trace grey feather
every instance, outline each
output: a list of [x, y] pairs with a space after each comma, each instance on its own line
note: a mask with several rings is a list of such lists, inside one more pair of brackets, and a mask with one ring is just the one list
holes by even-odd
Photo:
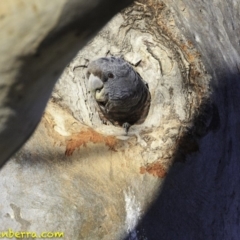
[[121, 58], [111, 57], [109, 58], [101, 58], [91, 62], [88, 67], [87, 76], [89, 80], [88, 86], [96, 101], [100, 110], [106, 119], [107, 119], [115, 125], [123, 126], [127, 132], [130, 126], [134, 124], [139, 124], [143, 123], [148, 114], [150, 105], [151, 97], [147, 84], [135, 70], [125, 61]]

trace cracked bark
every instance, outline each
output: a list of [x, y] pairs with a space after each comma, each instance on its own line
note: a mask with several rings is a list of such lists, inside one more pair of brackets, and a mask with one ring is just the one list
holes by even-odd
[[[13, 206], [19, 210], [20, 218], [27, 222], [26, 231], [54, 231], [58, 228], [65, 233], [66, 239], [157, 239], [239, 239], [239, 193], [238, 189], [239, 177], [239, 165], [237, 160], [239, 155], [239, 109], [237, 104], [239, 91], [239, 56], [239, 45], [235, 31], [239, 31], [239, 7], [236, 2], [228, 3], [217, 1], [213, 3], [202, 2], [142, 0], [123, 10], [82, 49], [67, 67], [56, 85], [49, 103], [37, 131], [21, 150], [8, 162], [1, 172], [2, 206], [2, 227], [18, 229], [18, 222], [11, 220]], [[85, 73], [88, 62], [96, 58], [111, 55], [120, 55], [133, 65], [149, 85], [152, 97], [151, 109], [144, 124], [132, 127], [128, 137], [123, 136], [123, 130], [100, 121], [91, 97], [88, 93]]]

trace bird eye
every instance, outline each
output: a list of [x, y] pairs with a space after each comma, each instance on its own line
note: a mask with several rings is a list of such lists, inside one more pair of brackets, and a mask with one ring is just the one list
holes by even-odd
[[114, 78], [114, 75], [112, 73], [108, 73], [108, 78]]

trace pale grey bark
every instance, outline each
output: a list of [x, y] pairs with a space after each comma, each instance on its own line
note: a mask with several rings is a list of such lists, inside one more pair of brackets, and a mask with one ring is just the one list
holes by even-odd
[[[169, 0], [165, 2], [172, 9], [178, 26], [187, 38], [191, 40], [200, 53], [206, 68], [212, 77], [211, 86], [211, 102], [209, 108], [211, 113], [205, 135], [197, 139], [198, 151], [192, 154], [187, 155], [184, 161], [175, 163], [166, 179], [163, 190], [159, 192], [159, 196], [152, 208], [147, 212], [138, 228], [150, 239], [221, 239], [239, 239], [240, 233], [240, 214], [239, 210], [240, 196], [239, 186], [240, 182], [240, 150], [239, 146], [240, 140], [240, 110], [239, 106], [240, 86], [240, 56], [240, 44], [239, 40], [240, 22], [240, 8], [239, 1], [173, 1]], [[181, 153], [182, 149], [180, 147], [177, 151]]]
[[1, 55], [0, 64], [0, 72], [1, 76], [0, 89], [0, 165], [2, 166], [5, 161], [28, 139], [39, 122], [54, 85], [61, 73], [63, 69], [75, 55], [100, 28], [117, 12], [133, 1], [129, 0], [122, 1], [102, 0], [81, 1], [71, 0], [70, 1], [62, 0], [57, 2], [22, 0], [17, 2], [4, 0], [0, 4], [1, 20], [0, 18], [1, 38], [0, 51]]
[[[127, 239], [238, 239], [239, 233], [239, 135], [239, 110], [238, 106], [239, 82], [239, 41], [236, 34], [239, 30], [239, 4], [235, 1], [229, 3], [217, 1], [208, 3], [198, 0], [193, 2], [167, 0], [163, 2], [153, 0], [137, 2], [117, 15], [75, 58], [67, 67], [60, 78], [37, 131], [27, 143], [6, 165], [1, 171], [1, 226], [5, 229], [11, 228], [17, 231], [65, 231], [65, 239], [123, 239], [128, 233]], [[103, 124], [100, 120], [92, 98], [88, 93], [85, 73], [88, 62], [96, 58], [110, 55], [120, 55], [130, 62], [149, 84], [152, 97], [151, 107], [148, 118], [142, 125], [132, 127], [128, 137], [123, 136], [124, 132], [121, 128]], [[42, 61], [47, 65], [40, 65], [46, 69], [52, 69], [49, 73], [36, 72], [34, 57], [27, 61], [25, 66], [28, 76], [33, 71], [46, 81], [55, 66], [59, 71], [70, 57], [64, 59], [64, 64], [58, 62], [57, 53], [52, 60], [50, 55], [45, 56], [43, 51], [36, 61]], [[47, 88], [38, 88], [40, 108], [32, 102], [38, 111], [37, 115], [30, 115], [31, 119], [38, 119], [53, 85], [52, 81], [50, 85], [43, 85]], [[73, 17], [61, 21], [70, 21], [79, 15], [68, 5]], [[44, 51], [55, 51], [53, 46], [42, 44]], [[41, 94], [40, 89], [47, 90], [47, 95]], [[18, 105], [24, 108], [28, 105]], [[22, 90], [17, 86], [16, 91]], [[26, 117], [20, 112], [19, 116]]]

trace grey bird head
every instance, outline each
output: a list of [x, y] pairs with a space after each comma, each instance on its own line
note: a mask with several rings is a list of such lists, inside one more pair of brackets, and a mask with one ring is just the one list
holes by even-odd
[[144, 121], [148, 113], [150, 105], [150, 93], [147, 84], [142, 79], [140, 75], [125, 61], [122, 58], [111, 57], [107, 58], [101, 58], [91, 62], [88, 67], [87, 76], [89, 80], [88, 86], [99, 107], [105, 118], [106, 118], [115, 125], [119, 125], [124, 127], [127, 133], [130, 126], [134, 124], [139, 124]]

